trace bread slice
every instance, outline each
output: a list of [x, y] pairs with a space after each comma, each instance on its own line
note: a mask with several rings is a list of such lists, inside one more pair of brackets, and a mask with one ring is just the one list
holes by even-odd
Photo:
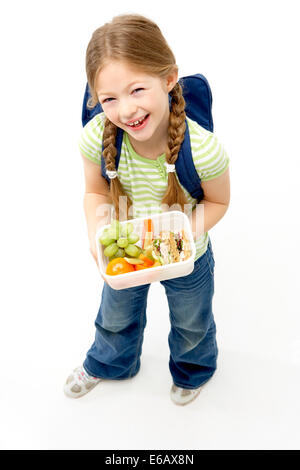
[[176, 242], [174, 238], [174, 234], [171, 232], [170, 231], [170, 236], [169, 240], [170, 244], [170, 252], [171, 254], [172, 262], [179, 262], [180, 260], [180, 256], [179, 251], [178, 251]]
[[191, 255], [192, 254], [189, 240], [184, 230], [185, 229], [182, 229], [181, 234], [182, 234], [183, 246], [184, 256], [184, 260], [188, 259]]

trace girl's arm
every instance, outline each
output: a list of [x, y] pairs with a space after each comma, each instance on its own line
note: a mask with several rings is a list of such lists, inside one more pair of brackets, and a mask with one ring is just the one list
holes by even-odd
[[84, 168], [85, 182], [84, 207], [85, 214], [91, 251], [96, 261], [97, 261], [95, 238], [96, 232], [98, 228], [111, 222], [111, 215], [112, 201], [109, 195], [109, 186], [105, 179], [101, 176], [101, 168], [99, 164], [94, 163], [82, 155]]
[[196, 240], [202, 235], [216, 225], [225, 214], [229, 206], [230, 198], [230, 188], [229, 167], [221, 176], [220, 176], [209, 181], [201, 182], [204, 193], [204, 198], [195, 208], [192, 212], [190, 218], [194, 240]]

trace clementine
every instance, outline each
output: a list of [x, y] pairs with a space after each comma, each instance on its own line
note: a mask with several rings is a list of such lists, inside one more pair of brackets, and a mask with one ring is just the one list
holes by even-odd
[[121, 256], [110, 261], [107, 266], [106, 270], [106, 274], [113, 275], [123, 274], [125, 273], [134, 272], [135, 270], [133, 265], [129, 263], [123, 258]]
[[139, 255], [139, 259], [143, 260], [145, 265], [148, 265], [146, 266], [151, 267], [154, 263], [154, 261], [153, 261], [149, 258], [143, 254], [142, 253]]

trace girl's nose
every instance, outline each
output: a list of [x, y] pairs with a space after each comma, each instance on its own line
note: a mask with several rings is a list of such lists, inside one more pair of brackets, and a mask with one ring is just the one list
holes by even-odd
[[137, 114], [137, 107], [134, 103], [124, 100], [119, 106], [119, 112], [120, 120], [125, 123], [130, 120], [134, 118]]

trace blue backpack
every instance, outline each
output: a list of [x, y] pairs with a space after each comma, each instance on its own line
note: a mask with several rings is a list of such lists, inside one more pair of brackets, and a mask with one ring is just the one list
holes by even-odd
[[[212, 105], [212, 93], [208, 82], [204, 76], [200, 74], [196, 74], [180, 78], [179, 82], [182, 86], [183, 90], [183, 94], [186, 104], [185, 112], [188, 117], [196, 122], [209, 131], [213, 132]], [[199, 202], [203, 199], [204, 195], [201, 185], [201, 181], [195, 168], [192, 156], [188, 124], [186, 120], [186, 127], [185, 136], [180, 149], [178, 157], [175, 163], [175, 167], [178, 178], [183, 187]], [[93, 109], [87, 109], [87, 103], [90, 96], [89, 88], [87, 83], [84, 96], [82, 114], [82, 125], [84, 125], [97, 114], [102, 113], [103, 110], [99, 102]], [[117, 171], [119, 162], [123, 136], [123, 130], [118, 128], [116, 140], [117, 155], [115, 159], [115, 165]], [[103, 177], [110, 183], [110, 179], [106, 174], [104, 157], [101, 160], [101, 172]], [[171, 103], [171, 97], [169, 94], [169, 103]]]

